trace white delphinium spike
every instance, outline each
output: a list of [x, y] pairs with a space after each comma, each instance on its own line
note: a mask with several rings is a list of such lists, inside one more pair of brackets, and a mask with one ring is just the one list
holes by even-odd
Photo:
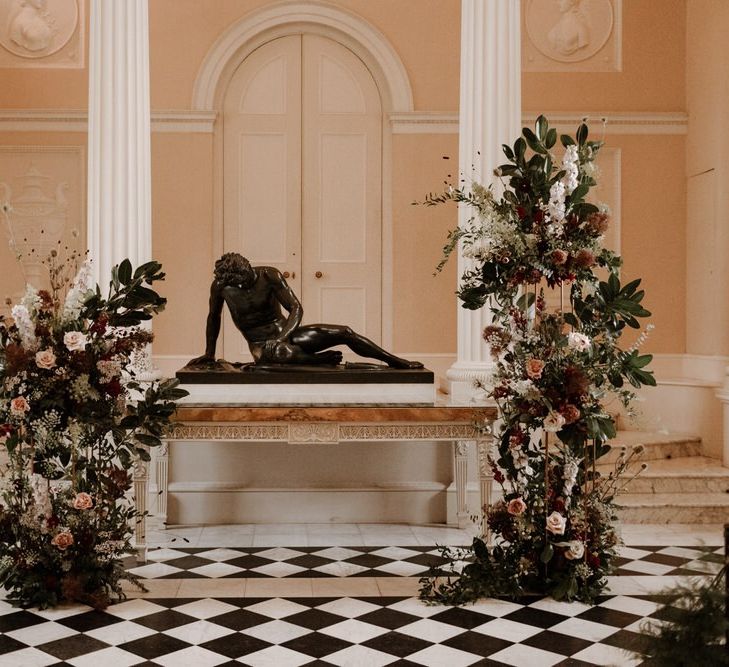
[[39, 345], [35, 333], [35, 327], [28, 307], [22, 304], [18, 304], [12, 307], [11, 313], [19, 333], [23, 347], [30, 351], [35, 351]]
[[77, 320], [84, 304], [89, 292], [93, 289], [93, 280], [91, 268], [91, 260], [87, 259], [81, 266], [72, 283], [65, 300], [63, 310], [63, 320]]

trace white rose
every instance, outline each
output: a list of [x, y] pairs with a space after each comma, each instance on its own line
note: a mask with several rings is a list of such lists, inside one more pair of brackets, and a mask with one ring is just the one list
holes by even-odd
[[544, 420], [543, 425], [544, 431], [555, 433], [559, 431], [564, 425], [566, 420], [562, 415], [556, 412], [550, 412], [548, 416]]
[[47, 349], [39, 351], [35, 354], [35, 360], [36, 364], [39, 368], [46, 369], [51, 369], [55, 367], [56, 363], [56, 357], [52, 349], [48, 348]]
[[580, 352], [589, 351], [591, 344], [590, 338], [585, 335], [578, 332], [570, 332], [567, 337], [567, 343], [569, 348]]
[[581, 559], [584, 555], [584, 546], [583, 542], [579, 541], [571, 541], [563, 544], [567, 549], [564, 555], [566, 559], [571, 560], [577, 560]]
[[72, 352], [75, 351], [83, 351], [87, 343], [87, 339], [86, 335], [78, 331], [69, 331], [64, 334], [64, 343], [67, 349]]
[[559, 513], [554, 511], [547, 517], [546, 526], [547, 531], [555, 535], [563, 535], [566, 527], [566, 518]]

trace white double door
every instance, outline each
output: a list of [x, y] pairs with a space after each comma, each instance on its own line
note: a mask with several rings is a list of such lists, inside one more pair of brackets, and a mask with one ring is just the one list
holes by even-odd
[[[226, 95], [224, 107], [224, 248], [247, 256], [252, 263], [278, 267], [303, 302], [305, 323], [345, 324], [377, 341], [381, 339], [382, 151], [382, 113], [378, 90], [367, 67], [347, 47], [327, 38], [309, 34], [281, 37], [265, 44], [245, 59], [233, 76]], [[231, 360], [247, 356], [247, 347], [227, 319], [223, 354]]]

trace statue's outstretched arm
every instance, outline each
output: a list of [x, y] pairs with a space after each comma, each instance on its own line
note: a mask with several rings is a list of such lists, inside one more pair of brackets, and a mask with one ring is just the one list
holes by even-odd
[[222, 287], [218, 281], [213, 281], [210, 291], [209, 310], [206, 326], [206, 347], [205, 354], [190, 361], [190, 365], [200, 364], [208, 362], [214, 361], [217, 340], [220, 330], [223, 304]]

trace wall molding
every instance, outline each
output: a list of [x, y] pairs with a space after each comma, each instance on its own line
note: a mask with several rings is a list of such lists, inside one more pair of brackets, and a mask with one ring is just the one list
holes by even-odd
[[[573, 132], [585, 116], [592, 121], [594, 135], [602, 131], [598, 129], [602, 118], [608, 118], [605, 134], [610, 135], [686, 135], [688, 128], [688, 115], [684, 112], [632, 112], [609, 113], [593, 112], [582, 114], [575, 112], [544, 112], [551, 124], [560, 131]], [[0, 132], [87, 132], [87, 113], [83, 110], [61, 109], [20, 109], [16, 110], [0, 110]], [[386, 115], [394, 134], [458, 134], [459, 124], [458, 114], [453, 112], [425, 111], [395, 111]], [[187, 133], [213, 133], [217, 116], [216, 111], [176, 110], [151, 111], [152, 132]], [[537, 114], [533, 112], [523, 112], [522, 125], [530, 126], [534, 124]]]
[[[19, 109], [17, 110], [0, 110], [0, 132], [71, 132], [86, 133], [88, 129], [87, 114], [86, 110], [48, 109]], [[153, 132], [188, 133], [212, 133], [217, 114], [208, 111], [170, 110], [153, 111], [151, 115], [151, 128]]]
[[[686, 135], [688, 130], [688, 114], [682, 111], [672, 112], [579, 112], [571, 111], [555, 112], [542, 112], [550, 121], [550, 125], [561, 131], [573, 132], [585, 116], [592, 122], [594, 135], [602, 131], [598, 129], [603, 118], [607, 118], [605, 135], [665, 135], [669, 134]], [[459, 126], [458, 112], [413, 111], [411, 112], [395, 112], [388, 115], [394, 134], [457, 134]], [[522, 115], [522, 125], [532, 126], [538, 116], [538, 112], [524, 111]]]

